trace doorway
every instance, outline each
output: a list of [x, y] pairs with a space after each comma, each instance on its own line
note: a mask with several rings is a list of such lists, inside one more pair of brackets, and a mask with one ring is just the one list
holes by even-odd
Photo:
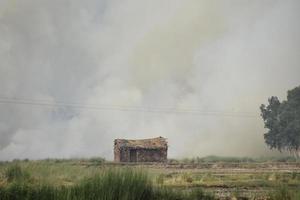
[[137, 162], [137, 150], [136, 149], [132, 149], [131, 151], [130, 149], [130, 162]]

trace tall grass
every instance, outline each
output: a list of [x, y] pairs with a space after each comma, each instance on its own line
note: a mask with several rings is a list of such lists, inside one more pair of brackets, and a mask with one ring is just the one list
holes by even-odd
[[300, 189], [298, 186], [297, 190], [293, 190], [289, 189], [286, 185], [279, 185], [274, 191], [269, 194], [270, 200], [299, 200], [300, 198]]
[[201, 190], [181, 191], [177, 191], [161, 186], [158, 187], [153, 185], [152, 181], [148, 176], [148, 174], [140, 170], [124, 169], [107, 169], [93, 177], [86, 178], [78, 184], [70, 186], [55, 186], [42, 183], [33, 183], [26, 181], [22, 177], [25, 172], [18, 166], [10, 166], [7, 170], [6, 177], [9, 183], [5, 186], [0, 187], [0, 200], [164, 200], [172, 199], [183, 200], [208, 200], [215, 199], [211, 196], [206, 194]]
[[27, 180], [30, 176], [29, 172], [28, 172], [24, 170], [17, 164], [13, 164], [13, 165], [7, 168], [4, 173], [4, 177], [6, 178], [8, 182], [17, 181], [22, 181]]

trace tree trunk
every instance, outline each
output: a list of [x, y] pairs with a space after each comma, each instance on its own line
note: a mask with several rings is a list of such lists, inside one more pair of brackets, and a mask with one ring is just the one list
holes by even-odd
[[297, 160], [299, 160], [300, 158], [300, 150], [289, 150], [290, 154]]

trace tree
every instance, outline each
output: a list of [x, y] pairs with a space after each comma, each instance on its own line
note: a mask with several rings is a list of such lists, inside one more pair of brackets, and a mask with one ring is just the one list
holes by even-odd
[[297, 157], [300, 157], [300, 86], [299, 86], [289, 91], [288, 90], [287, 100], [280, 102], [278, 98], [274, 96], [268, 99], [268, 104], [267, 106], [263, 104], [260, 107], [262, 117], [264, 121], [265, 128], [267, 128], [268, 132], [264, 134], [264, 138], [267, 145], [272, 149], [276, 149], [280, 151], [286, 150], [293, 154]]

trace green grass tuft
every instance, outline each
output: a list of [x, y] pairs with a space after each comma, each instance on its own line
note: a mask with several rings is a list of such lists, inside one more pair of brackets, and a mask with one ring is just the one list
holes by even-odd
[[4, 173], [4, 177], [6, 178], [8, 182], [18, 181], [22, 181], [27, 180], [31, 177], [30, 176], [29, 172], [28, 172], [24, 170], [17, 164], [13, 164], [6, 169]]
[[12, 200], [16, 199], [21, 200], [97, 200], [165, 200], [169, 199], [186, 200], [196, 200], [200, 199], [205, 200], [215, 199], [211, 195], [207, 195], [201, 190], [194, 190], [191, 192], [177, 191], [160, 186], [154, 186], [151, 179], [149, 178], [147, 173], [139, 170], [126, 169], [118, 169], [118, 168], [106, 170], [96, 176], [82, 180], [79, 184], [71, 186], [60, 186], [56, 187], [52, 185], [40, 184], [29, 184], [18, 180], [22, 177], [22, 169], [18, 166], [9, 167], [9, 174], [15, 181], [5, 187], [0, 187], [0, 200]]

